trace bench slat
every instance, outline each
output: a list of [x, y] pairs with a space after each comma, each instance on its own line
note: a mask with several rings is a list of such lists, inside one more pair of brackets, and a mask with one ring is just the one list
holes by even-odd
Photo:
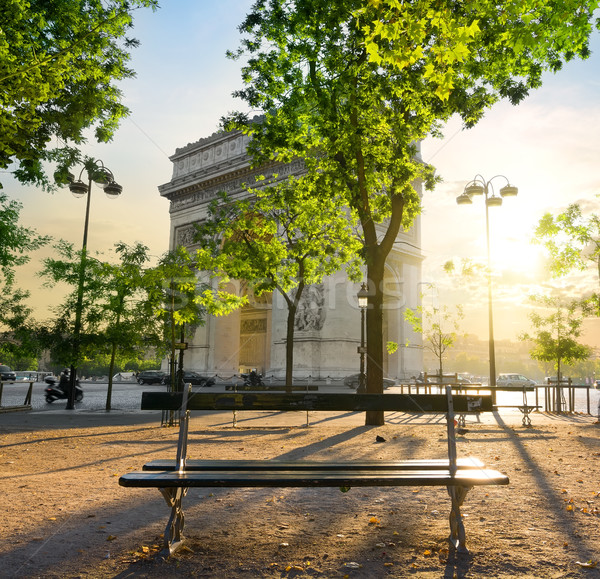
[[[449, 460], [445, 459], [393, 461], [361, 461], [328, 463], [323, 461], [308, 461], [304, 460], [294, 461], [266, 460], [213, 460], [187, 459], [185, 466], [186, 471], [226, 470], [230, 471], [247, 470], [257, 471], [278, 469], [285, 470], [339, 470], [343, 471], [358, 470], [372, 471], [391, 470], [416, 470], [449, 469]], [[160, 459], [146, 463], [143, 467], [143, 471], [172, 471], [176, 469], [176, 460]], [[474, 457], [466, 457], [457, 459], [457, 463], [460, 468], [482, 468], [485, 463]]]
[[403, 469], [378, 472], [354, 470], [348, 471], [320, 470], [303, 471], [299, 470], [273, 470], [231, 472], [227, 470], [223, 471], [197, 472], [188, 471], [182, 472], [131, 472], [120, 477], [119, 484], [126, 487], [147, 487], [158, 488], [181, 487], [290, 487], [399, 486], [459, 486], [468, 487], [478, 485], [504, 485], [509, 483], [508, 477], [498, 471], [486, 469], [459, 469], [453, 477], [446, 469], [417, 470]]
[[[387, 394], [299, 393], [218, 393], [192, 392], [187, 403], [188, 410], [224, 410], [289, 411], [329, 411], [350, 412], [383, 410], [388, 411], [415, 412], [447, 412], [448, 402], [446, 394]], [[141, 410], [177, 410], [182, 406], [182, 392], [146, 392], [142, 393]], [[492, 394], [473, 396], [456, 394], [453, 398], [455, 412], [493, 411]]]

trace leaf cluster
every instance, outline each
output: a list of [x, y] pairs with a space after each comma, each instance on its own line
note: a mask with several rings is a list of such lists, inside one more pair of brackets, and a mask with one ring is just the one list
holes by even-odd
[[[536, 228], [533, 241], [544, 246], [550, 256], [550, 270], [554, 276], [562, 276], [574, 269], [585, 270], [590, 262], [598, 268], [600, 268], [600, 216], [592, 214], [587, 217], [583, 215], [580, 204], [573, 203], [564, 211], [555, 216], [548, 212], [543, 215]], [[598, 270], [598, 279], [600, 282], [600, 269]]]
[[325, 277], [345, 266], [351, 278], [358, 278], [360, 261], [358, 257], [360, 244], [354, 231], [351, 217], [334, 198], [319, 198], [317, 193], [323, 177], [314, 178], [309, 175], [279, 180], [277, 175], [265, 183], [259, 182], [260, 186], [249, 189], [245, 198], [233, 200], [224, 195], [210, 206], [208, 219], [198, 227], [196, 240], [202, 245], [197, 257], [206, 267], [222, 276], [251, 281], [257, 295], [277, 289], [286, 295], [300, 283], [308, 285], [320, 282]]
[[0, 269], [7, 282], [11, 283], [14, 279], [14, 268], [29, 262], [29, 253], [47, 244], [51, 239], [47, 236], [39, 236], [34, 229], [24, 227], [19, 224], [19, 218], [22, 208], [22, 204], [7, 197], [4, 193], [0, 191]]
[[532, 302], [538, 306], [546, 309], [547, 313], [543, 314], [535, 311], [530, 314], [530, 318], [535, 330], [533, 334], [525, 333], [520, 336], [520, 340], [530, 340], [535, 344], [530, 353], [531, 357], [537, 360], [555, 363], [555, 367], [559, 368], [561, 363], [568, 364], [587, 359], [591, 353], [591, 349], [587, 346], [576, 341], [581, 336], [583, 319], [587, 313], [585, 305], [579, 300], [564, 301], [559, 297], [536, 295], [530, 298]]
[[[99, 143], [110, 140], [121, 118], [129, 113], [121, 101], [122, 94], [115, 82], [135, 75], [128, 65], [129, 51], [139, 43], [127, 35], [132, 27], [132, 11], [142, 7], [157, 8], [157, 0], [121, 0], [74, 2], [59, 0], [4, 0], [0, 8], [0, 145], [0, 168], [7, 168], [13, 163], [17, 164], [14, 174], [22, 182], [51, 186], [42, 166], [43, 160], [53, 160], [63, 167], [74, 163], [79, 154], [69, 143], [76, 146], [84, 142], [84, 131], [92, 126]], [[52, 148], [46, 147], [55, 136], [63, 144]]]

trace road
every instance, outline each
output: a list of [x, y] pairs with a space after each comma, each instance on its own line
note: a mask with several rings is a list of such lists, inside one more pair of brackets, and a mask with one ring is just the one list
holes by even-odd
[[[113, 383], [111, 402], [111, 408], [115, 410], [128, 411], [134, 411], [140, 409], [141, 395], [142, 391], [151, 389], [166, 390], [167, 386], [157, 385], [139, 385], [135, 382]], [[76, 409], [87, 410], [104, 410], [106, 406], [107, 382], [89, 382], [85, 381], [81, 383], [84, 393], [83, 401], [76, 403]], [[4, 383], [1, 404], [6, 407], [23, 404], [29, 386], [29, 382], [15, 382], [14, 384]], [[47, 385], [43, 382], [37, 382], [33, 384], [32, 407], [35, 411], [48, 411], [66, 407], [66, 400], [57, 400], [52, 403], [46, 403], [44, 392]]]
[[[145, 390], [165, 391], [168, 386], [144, 384], [142, 387], [135, 382], [114, 382], [111, 401], [111, 409], [126, 412], [134, 412], [139, 410], [141, 401], [141, 392]], [[91, 382], [83, 381], [82, 385], [84, 392], [84, 399], [76, 404], [76, 409], [88, 411], [95, 411], [104, 410], [106, 405], [107, 387], [107, 382]], [[24, 401], [29, 386], [28, 382], [3, 383], [3, 391], [0, 403], [3, 407], [22, 405]], [[44, 390], [47, 385], [43, 382], [37, 382], [33, 384], [32, 407], [35, 411], [48, 411], [60, 409], [66, 407], [66, 400], [58, 400], [50, 404], [45, 401]], [[499, 392], [497, 401], [498, 405], [522, 404], [522, 393]], [[579, 412], [587, 412], [586, 394], [585, 390], [577, 390], [575, 410]], [[590, 392], [591, 414], [596, 415], [598, 411], [598, 405], [600, 397], [600, 391], [592, 388]], [[533, 392], [528, 392], [528, 404], [535, 404], [535, 396]], [[225, 389], [223, 385], [216, 385], [209, 390], [214, 391], [221, 391]], [[349, 392], [347, 388], [341, 386], [338, 391]], [[543, 404], [543, 392], [540, 391], [540, 403]], [[391, 387], [386, 392], [394, 392], [397, 388]]]

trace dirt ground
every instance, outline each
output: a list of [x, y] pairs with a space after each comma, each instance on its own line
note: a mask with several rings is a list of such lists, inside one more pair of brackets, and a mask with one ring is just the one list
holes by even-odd
[[[121, 488], [117, 477], [155, 458], [174, 458], [178, 429], [161, 427], [155, 419], [142, 425], [39, 429], [28, 426], [3, 426], [0, 416], [0, 474], [3, 515], [0, 519], [0, 576], [13, 578], [130, 577], [298, 577], [416, 577], [525, 578], [600, 577], [600, 426], [594, 416], [534, 416], [532, 428], [524, 428], [517, 417], [511, 423], [498, 416], [484, 423], [467, 423], [468, 432], [458, 438], [459, 456], [474, 456], [510, 476], [510, 486], [475, 488], [468, 493], [463, 510], [470, 554], [456, 555], [447, 545], [449, 498], [444, 488], [354, 488], [344, 494], [338, 489], [191, 489], [184, 501], [186, 547], [166, 561], [156, 557], [169, 510], [157, 490]], [[332, 420], [314, 420], [309, 427], [208, 425], [193, 418], [190, 429], [190, 457], [195, 458], [379, 459], [442, 458], [447, 453], [444, 422], [400, 415], [382, 427], [369, 427]], [[375, 442], [378, 434], [385, 442]]]

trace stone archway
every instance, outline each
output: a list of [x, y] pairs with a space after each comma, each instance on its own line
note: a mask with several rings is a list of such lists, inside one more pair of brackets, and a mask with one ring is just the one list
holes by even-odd
[[257, 298], [244, 282], [241, 287], [242, 295], [248, 295], [249, 303], [240, 311], [239, 372], [244, 373], [253, 370], [264, 375], [270, 364], [270, 326], [272, 295], [268, 293]]

